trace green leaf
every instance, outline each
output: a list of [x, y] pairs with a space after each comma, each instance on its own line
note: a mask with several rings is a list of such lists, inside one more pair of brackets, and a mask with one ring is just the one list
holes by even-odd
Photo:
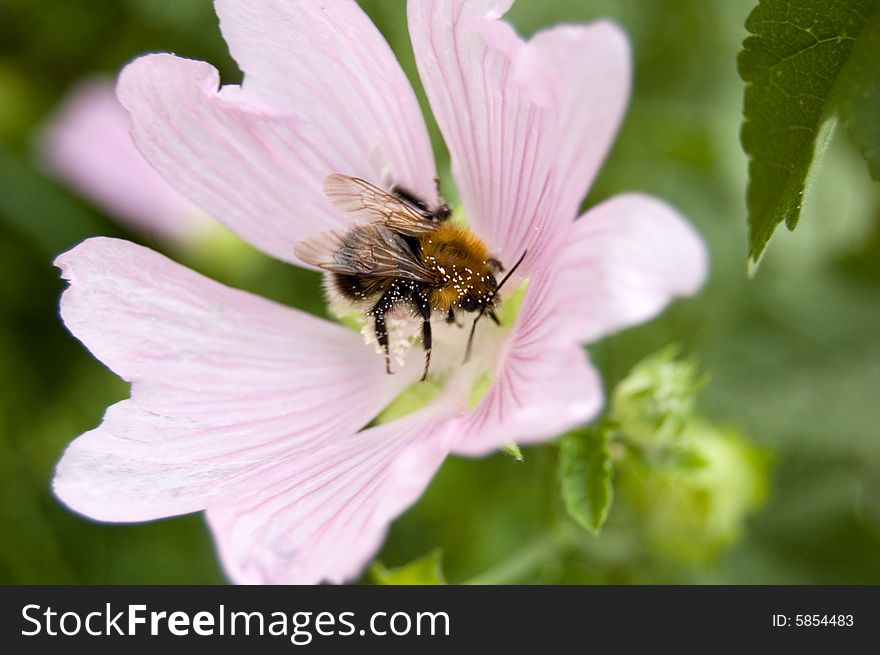
[[385, 585], [446, 585], [442, 570], [442, 550], [437, 548], [420, 558], [398, 568], [388, 569], [380, 562], [374, 562], [370, 568], [370, 576], [376, 584]]
[[558, 473], [561, 489], [561, 495], [569, 515], [582, 526], [595, 534], [599, 532], [605, 520], [612, 501], [613, 492], [611, 478], [613, 469], [609, 451], [609, 434], [605, 423], [569, 433], [562, 441]]
[[834, 128], [832, 92], [868, 19], [876, 12], [880, 0], [761, 0], [745, 22], [752, 35], [745, 39], [738, 61], [739, 72], [746, 84], [741, 141], [750, 159], [747, 201], [749, 218], [749, 258], [756, 264], [776, 226], [784, 221], [790, 230], [798, 224], [803, 203], [818, 162]]
[[861, 150], [873, 179], [880, 181], [880, 11], [876, 11], [866, 23], [839, 78], [834, 99], [842, 121], [846, 124], [850, 138]]

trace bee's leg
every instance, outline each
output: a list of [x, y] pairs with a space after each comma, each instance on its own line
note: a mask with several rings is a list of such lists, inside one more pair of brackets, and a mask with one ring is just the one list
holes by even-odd
[[386, 367], [386, 372], [391, 375], [389, 343], [389, 337], [385, 320], [385, 316], [395, 303], [400, 301], [402, 297], [402, 290], [400, 286], [396, 284], [388, 289], [380, 298], [368, 313], [374, 317], [374, 328], [378, 344], [384, 351]]
[[[441, 202], [435, 209], [430, 208], [426, 202], [404, 187], [394, 184], [390, 189], [390, 193], [398, 199], [420, 210], [426, 219], [441, 222], [447, 220], [451, 215], [451, 210], [445, 202]], [[435, 177], [435, 183], [437, 184], [438, 198], [440, 198], [439, 187], [439, 180]]]
[[393, 196], [402, 201], [425, 212], [431, 212], [426, 202], [418, 197], [411, 191], [399, 185], [395, 184], [391, 187], [390, 191]]
[[454, 324], [461, 328], [464, 324], [457, 321], [457, 319], [452, 308], [450, 308], [444, 321], [448, 324]]
[[439, 198], [440, 203], [434, 210], [434, 214], [441, 222], [446, 220], [452, 216], [452, 212], [447, 203], [443, 201], [440, 186], [440, 181], [438, 177], [435, 177], [434, 179], [438, 200]]
[[374, 315], [374, 328], [378, 343], [384, 352], [386, 368], [387, 374], [392, 374], [390, 366], [389, 338], [385, 322], [384, 313], [379, 312]]
[[423, 293], [417, 292], [413, 294], [413, 300], [419, 315], [423, 319], [422, 328], [422, 339], [425, 352], [425, 364], [423, 374], [420, 381], [424, 381], [427, 376], [430, 364], [432, 345], [432, 332], [430, 320], [431, 316], [431, 307], [428, 297]]

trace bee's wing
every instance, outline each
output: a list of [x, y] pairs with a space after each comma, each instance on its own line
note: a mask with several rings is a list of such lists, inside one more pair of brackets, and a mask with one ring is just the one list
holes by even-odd
[[326, 177], [324, 183], [324, 192], [333, 205], [362, 224], [378, 223], [393, 231], [410, 236], [418, 236], [435, 230], [440, 222], [431, 212], [418, 209], [391, 195], [362, 179], [338, 174], [331, 174]]
[[359, 225], [346, 232], [332, 230], [314, 235], [295, 245], [294, 252], [302, 261], [330, 272], [351, 275], [400, 278], [428, 284], [437, 284], [436, 274], [427, 269], [413, 254], [402, 236], [378, 224]]

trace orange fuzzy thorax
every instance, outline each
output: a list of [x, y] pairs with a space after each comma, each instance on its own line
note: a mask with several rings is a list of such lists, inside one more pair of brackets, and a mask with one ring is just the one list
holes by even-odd
[[438, 286], [431, 290], [431, 302], [434, 309], [445, 312], [454, 307], [464, 295], [469, 293], [484, 299], [490, 298], [494, 290], [494, 279], [490, 265], [491, 255], [484, 243], [469, 229], [461, 225], [446, 221], [434, 231], [419, 238], [422, 259], [426, 267], [438, 274], [442, 281]]

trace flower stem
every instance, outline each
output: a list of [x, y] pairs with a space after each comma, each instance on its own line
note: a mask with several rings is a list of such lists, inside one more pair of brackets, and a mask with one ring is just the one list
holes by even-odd
[[512, 584], [522, 580], [530, 573], [538, 569], [544, 564], [559, 557], [563, 553], [572, 547], [575, 536], [570, 529], [563, 525], [547, 531], [519, 550], [506, 559], [463, 583], [473, 585]]

